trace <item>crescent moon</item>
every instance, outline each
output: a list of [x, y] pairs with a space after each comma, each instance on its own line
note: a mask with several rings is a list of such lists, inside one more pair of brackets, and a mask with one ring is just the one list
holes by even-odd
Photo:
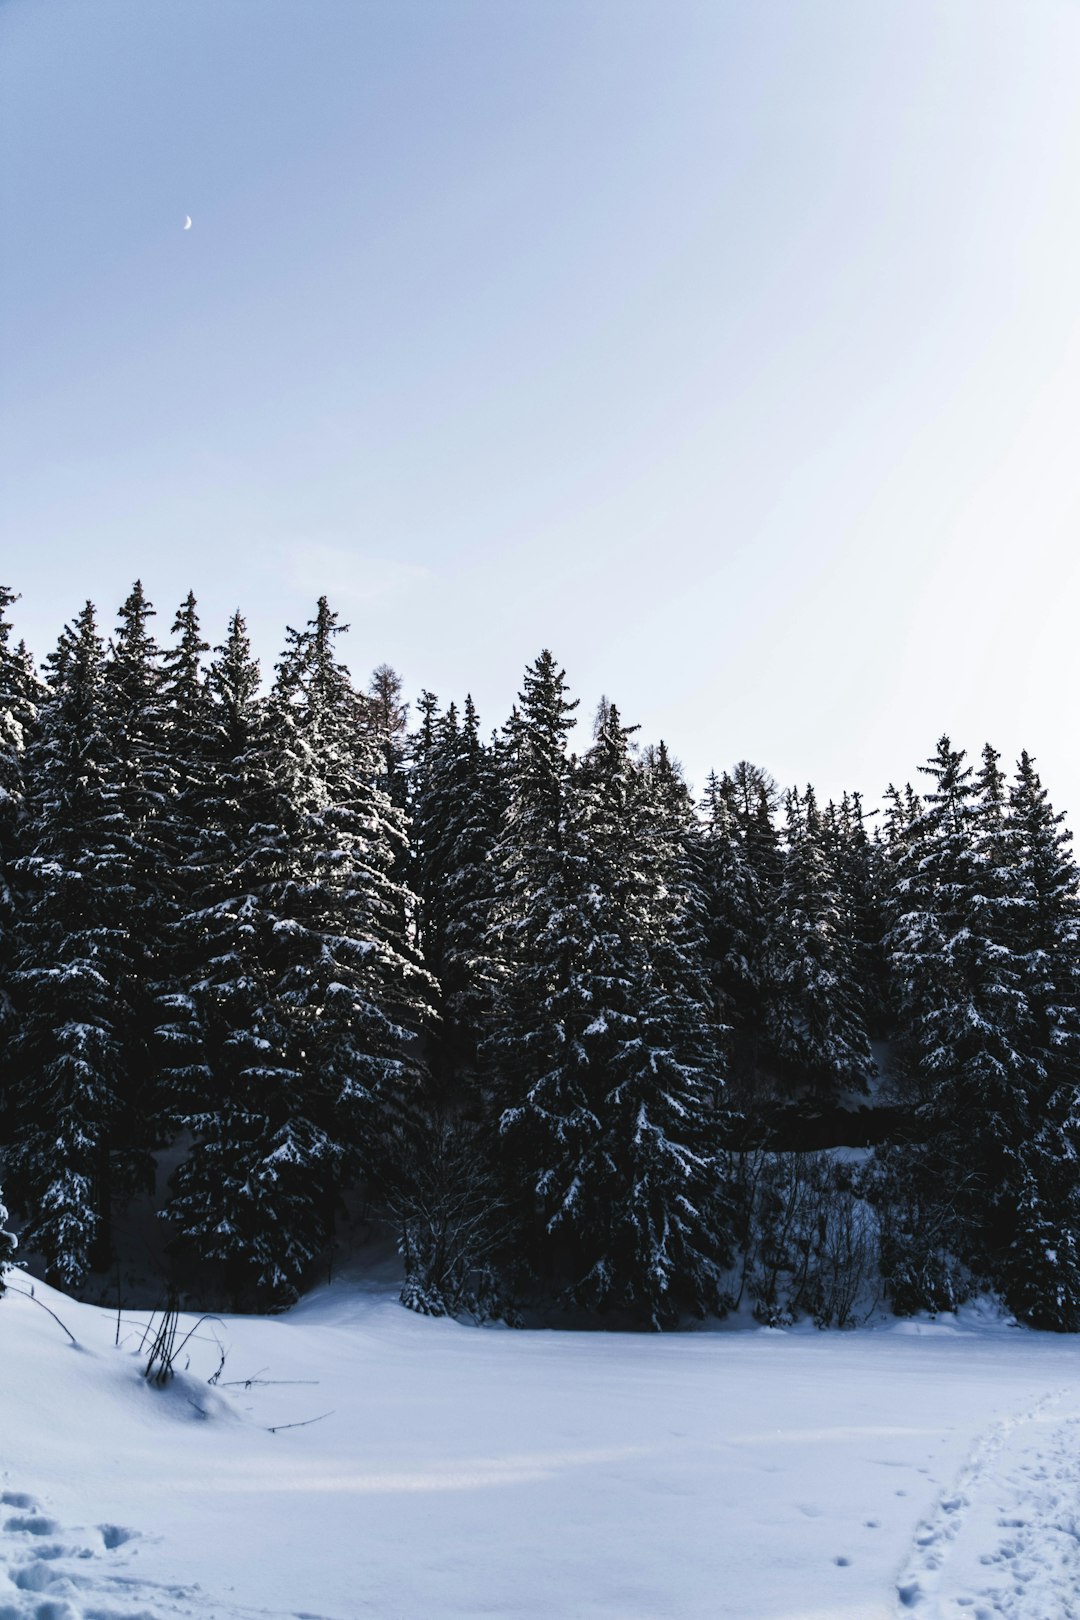
[[192, 219], [190, 215], [185, 217], [183, 229], [186, 231], [191, 229], [192, 225]]

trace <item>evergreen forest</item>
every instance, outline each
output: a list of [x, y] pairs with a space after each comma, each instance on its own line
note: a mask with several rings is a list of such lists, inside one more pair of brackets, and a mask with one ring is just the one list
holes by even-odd
[[879, 1302], [901, 1313], [948, 1310], [989, 1287], [1022, 1322], [1067, 1332], [1080, 1328], [1080, 897], [1069, 835], [1026, 752], [1007, 769], [989, 743], [973, 759], [943, 735], [912, 783], [889, 787], [872, 813], [856, 791], [823, 804], [811, 785], [782, 792], [765, 770], [744, 760], [709, 778], [695, 800], [665, 744], [644, 742], [610, 700], [583, 718], [550, 651], [529, 664], [509, 720], [487, 733], [471, 702], [403, 701], [401, 677], [382, 664], [360, 690], [335, 651], [341, 626], [325, 597], [264, 680], [239, 612], [212, 646], [189, 594], [164, 636], [138, 582], [108, 628], [88, 602], [40, 667], [14, 635], [12, 590], [0, 589], [0, 1181], [0, 1269], [16, 1252], [57, 1285], [91, 1296], [115, 1264], [117, 1218], [157, 1183], [172, 1286], [191, 1302], [281, 1309], [332, 1264], [339, 1231], [358, 1209], [393, 1233], [404, 1265], [403, 1303], [430, 1314], [664, 1328], [738, 1309], [774, 1325], [801, 1316], [842, 1327]]

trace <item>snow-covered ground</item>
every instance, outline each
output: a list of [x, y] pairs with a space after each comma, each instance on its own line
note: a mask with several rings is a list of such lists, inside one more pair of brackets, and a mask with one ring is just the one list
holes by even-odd
[[[114, 1349], [115, 1316], [33, 1285], [81, 1343], [77, 1350], [39, 1305], [11, 1291], [0, 1303], [0, 1620], [104, 1620], [183, 1616], [422, 1620], [485, 1616], [567, 1620], [869, 1620], [898, 1615], [1066, 1620], [1080, 1613], [1080, 1356], [1075, 1342], [971, 1317], [959, 1322], [894, 1324], [845, 1334], [745, 1329], [666, 1336], [479, 1329], [417, 1318], [397, 1306], [391, 1284], [344, 1282], [316, 1291], [284, 1318], [232, 1318], [198, 1333], [190, 1373], [162, 1392], [143, 1382], [133, 1315], [124, 1321], [125, 1346]], [[219, 1360], [211, 1330], [229, 1347], [219, 1388], [205, 1384]]]

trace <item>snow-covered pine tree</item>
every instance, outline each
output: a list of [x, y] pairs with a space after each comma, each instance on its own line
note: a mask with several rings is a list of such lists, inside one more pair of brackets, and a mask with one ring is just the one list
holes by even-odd
[[[418, 1035], [428, 1015], [429, 984], [411, 946], [413, 900], [390, 875], [407, 855], [404, 819], [386, 796], [381, 744], [370, 736], [365, 704], [334, 654], [337, 619], [324, 597], [304, 631], [290, 630], [271, 698], [263, 708], [255, 698], [257, 678], [238, 619], [210, 674], [229, 755], [218, 767], [228, 791], [220, 805], [205, 862], [207, 884], [196, 909], [208, 968], [191, 990], [201, 1028], [211, 1096], [187, 1118], [198, 1140], [190, 1161], [179, 1173], [172, 1213], [187, 1240], [229, 1263], [234, 1278], [245, 1271], [279, 1302], [294, 1297], [300, 1275], [329, 1239], [342, 1178], [383, 1173], [383, 1156], [419, 1079]], [[224, 1073], [228, 1104], [212, 1101]], [[215, 1193], [215, 1168], [227, 1173], [227, 1187]]]
[[1026, 1111], [1041, 1074], [1017, 957], [1008, 944], [1011, 903], [997, 853], [1000, 798], [987, 757], [978, 785], [947, 737], [940, 738], [936, 755], [922, 768], [934, 784], [921, 814], [909, 824], [897, 857], [888, 945], [896, 995], [919, 1092], [918, 1142], [892, 1156], [895, 1174], [921, 1188], [922, 1221], [887, 1258], [894, 1296], [907, 1306], [954, 1304], [956, 1281], [924, 1245], [933, 1230], [936, 1256], [950, 1250], [983, 1274], [991, 1271], [1015, 1224], [1016, 1203], [1024, 1177], [1017, 1147], [1029, 1124]]
[[420, 936], [424, 965], [438, 983], [440, 1018], [433, 1044], [433, 1073], [449, 1090], [457, 1090], [476, 1072], [478, 1047], [491, 1003], [491, 969], [484, 956], [493, 888], [492, 852], [501, 828], [502, 790], [492, 751], [481, 741], [478, 715], [468, 695], [460, 722], [454, 704], [440, 717], [430, 707], [414, 753], [411, 800], [417, 894], [420, 899]]
[[881, 993], [883, 1027], [894, 1043], [890, 1058], [890, 1067], [899, 1073], [910, 1069], [913, 1062], [912, 1042], [907, 1029], [908, 1014], [900, 1008], [900, 977], [893, 968], [889, 933], [897, 914], [896, 884], [904, 868], [904, 859], [915, 827], [920, 821], [925, 806], [909, 782], [901, 790], [890, 782], [883, 796], [883, 813], [873, 839], [878, 878], [881, 935], [879, 947], [883, 979]]
[[783, 873], [772, 910], [766, 955], [769, 993], [766, 1020], [768, 1042], [791, 1087], [809, 1086], [817, 1096], [834, 1098], [849, 1090], [864, 1091], [873, 1066], [856, 967], [856, 948], [835, 865], [831, 858], [812, 786], [801, 797], [793, 791], [787, 795]]
[[13, 967], [14, 931], [18, 908], [14, 865], [22, 852], [25, 830], [25, 751], [29, 741], [43, 691], [23, 647], [12, 647], [10, 640], [12, 626], [4, 616], [18, 597], [9, 588], [0, 585], [0, 1132], [11, 1105], [4, 1076], [10, 1066], [2, 1058], [11, 1032], [8, 1020], [11, 1009], [10, 977]]
[[599, 1220], [595, 1259], [575, 1294], [583, 1303], [620, 1306], [655, 1327], [674, 1324], [682, 1312], [704, 1315], [723, 1308], [722, 1271], [729, 1257], [729, 1211], [720, 1168], [731, 1122], [724, 1104], [724, 1066], [706, 949], [706, 912], [692, 800], [663, 743], [646, 753], [641, 770], [630, 761], [617, 711], [613, 704], [588, 760], [589, 850], [600, 890], [614, 901], [624, 1020], [606, 1075], [598, 1111], [602, 1134], [590, 1168]]
[[882, 854], [888, 865], [882, 879], [887, 888], [891, 882], [888, 868], [898, 868], [901, 854], [909, 842], [914, 828], [920, 822], [924, 809], [923, 801], [909, 782], [901, 791], [891, 782], [884, 793], [884, 811], [881, 836]]
[[167, 738], [167, 799], [163, 839], [170, 867], [181, 879], [176, 899], [183, 905], [183, 874], [205, 819], [203, 805], [207, 791], [213, 730], [211, 697], [203, 657], [211, 648], [203, 639], [194, 594], [189, 592], [177, 611], [172, 627], [173, 643], [163, 651], [160, 702]]
[[1080, 1175], [1080, 875], [1069, 848], [1072, 836], [1063, 826], [1063, 815], [1053, 811], [1029, 753], [1022, 753], [1008, 796], [1008, 811], [1003, 823], [1002, 856], [1008, 875], [1008, 944], [1016, 961], [1030, 1016], [1032, 1041], [1041, 1070], [1027, 1108], [1017, 1150], [1022, 1165], [1015, 1202], [1015, 1227], [995, 1270], [1007, 1300], [1018, 1315], [1038, 1326], [1073, 1331], [1080, 1327]]
[[972, 912], [972, 932], [981, 943], [989, 989], [988, 1023], [993, 1017], [1001, 1055], [983, 1062], [983, 1091], [989, 1105], [985, 1126], [990, 1146], [986, 1180], [991, 1193], [985, 1202], [979, 1249], [995, 1282], [1001, 1281], [1001, 1256], [1015, 1242], [1027, 1168], [1028, 1146], [1048, 1089], [1047, 1049], [1040, 1041], [1036, 1015], [1026, 980], [1023, 943], [1018, 930], [1018, 867], [1009, 824], [1007, 785], [997, 751], [987, 742], [976, 778], [976, 830], [974, 848], [978, 876]]
[[495, 856], [497, 884], [490, 951], [500, 967], [492, 1033], [485, 1050], [504, 1104], [500, 1129], [525, 1252], [545, 1288], [593, 1308], [620, 1307], [659, 1326], [687, 1308], [704, 1312], [719, 1305], [718, 1264], [723, 1250], [714, 1144], [708, 1140], [718, 1073], [709, 1039], [711, 1005], [703, 955], [690, 959], [678, 916], [676, 873], [671, 866], [669, 782], [648, 793], [614, 706], [607, 705], [595, 745], [579, 766], [566, 759], [565, 744], [572, 709], [563, 674], [546, 651], [527, 672], [508, 753], [509, 804]]
[[1070, 849], [1072, 834], [1064, 826], [1064, 813], [1054, 813], [1030, 755], [1023, 752], [1009, 790], [1003, 852], [1009, 877], [1010, 903], [1007, 914], [1011, 946], [1021, 959], [1023, 984], [1036, 1025], [1036, 1039], [1050, 1075], [1075, 1084], [1080, 1074], [1080, 874]]
[[888, 976], [884, 947], [885, 915], [883, 858], [880, 843], [870, 836], [860, 794], [844, 792], [838, 807], [830, 803], [822, 819], [822, 834], [837, 886], [844, 919], [844, 932], [850, 941], [852, 978], [860, 993], [866, 1030], [872, 1039], [885, 1037], [889, 1029]]
[[459, 731], [456, 706], [452, 703], [445, 715], [440, 714], [437, 695], [424, 689], [418, 704], [422, 724], [409, 741], [408, 799], [411, 867], [410, 880], [418, 901], [418, 943], [423, 964], [438, 985], [437, 1008], [439, 1018], [430, 1038], [428, 1060], [433, 1095], [446, 1092], [455, 1069], [453, 1046], [445, 1016], [444, 965], [447, 912], [445, 893], [449, 838], [447, 823], [457, 808], [447, 790], [450, 773], [448, 762], [456, 756]]
[[164, 763], [165, 804], [159, 828], [168, 905], [163, 910], [156, 988], [157, 1006], [156, 1052], [159, 1083], [154, 1112], [165, 1132], [172, 1128], [185, 1097], [175, 1091], [188, 1063], [195, 1061], [193, 1042], [195, 1034], [189, 988], [201, 969], [198, 948], [202, 932], [191, 923], [196, 891], [202, 879], [201, 855], [210, 829], [217, 825], [212, 771], [216, 762], [214, 715], [203, 655], [210, 650], [201, 633], [195, 596], [190, 591], [178, 609], [172, 626], [173, 643], [162, 651], [161, 703], [167, 747]]
[[424, 691], [419, 702], [421, 725], [411, 741], [408, 774], [412, 888], [416, 892], [419, 952], [436, 990], [436, 1014], [426, 1039], [427, 1077], [417, 1108], [410, 1113], [391, 1203], [398, 1220], [406, 1277], [401, 1299], [412, 1308], [434, 1315], [469, 1308], [484, 1315], [498, 1308], [498, 1290], [490, 1259], [502, 1236], [503, 1214], [495, 1152], [495, 1122], [481, 1083], [477, 1050], [491, 1004], [491, 970], [483, 955], [491, 905], [492, 869], [488, 858], [499, 831], [499, 784], [491, 752], [481, 741], [475, 708], [468, 697], [461, 723], [454, 704], [441, 716], [436, 696]]
[[27, 855], [18, 862], [19, 884], [26, 891], [15, 933], [16, 960], [13, 981], [18, 1021], [12, 1056], [20, 1103], [10, 1158], [10, 1189], [29, 1216], [23, 1245], [42, 1254], [51, 1275], [64, 1285], [77, 1285], [91, 1267], [108, 1263], [113, 1190], [132, 1179], [130, 1116], [133, 1085], [128, 1063], [133, 1049], [129, 987], [134, 966], [130, 929], [131, 860], [108, 678], [93, 606], [89, 602], [49, 659], [48, 692], [28, 755]]
[[524, 687], [508, 727], [502, 758], [507, 799], [503, 830], [493, 854], [495, 896], [485, 954], [493, 962], [496, 976], [492, 1026], [483, 1048], [494, 1109], [500, 1120], [509, 1198], [517, 1211], [516, 1262], [520, 1273], [559, 1288], [576, 1274], [578, 1257], [572, 1231], [576, 1188], [573, 1169], [598, 1133], [589, 1075], [590, 1047], [606, 1036], [597, 1005], [599, 982], [612, 976], [594, 927], [583, 853], [576, 835], [571, 769], [565, 746], [577, 701], [568, 699], [565, 675], [546, 648], [525, 672]]
[[708, 1132], [712, 1149], [730, 1132], [734, 1115], [728, 1092], [727, 1050], [731, 1031], [716, 997], [711, 956], [711, 873], [700, 844], [700, 822], [681, 770], [662, 742], [644, 753], [640, 820], [635, 833], [649, 879], [647, 913], [643, 931], [651, 970], [679, 1003], [678, 1021], [683, 1032], [672, 1043], [687, 1052], [698, 1052], [702, 1072], [710, 1077]]
[[179, 766], [164, 688], [163, 656], [150, 628], [155, 611], [138, 579], [121, 607], [106, 659], [104, 695], [116, 766], [116, 843], [126, 862], [122, 879], [125, 895], [129, 966], [123, 988], [128, 1007], [126, 1068], [129, 1079], [127, 1106], [117, 1126], [118, 1139], [126, 1144], [122, 1158], [127, 1174], [115, 1190], [123, 1196], [149, 1183], [153, 1173], [149, 1152], [156, 1140], [155, 1121], [160, 1111], [155, 1033], [159, 1020], [159, 997], [169, 975], [168, 942], [180, 903], [174, 882], [177, 852], [171, 847], [175, 806], [174, 786]]
[[[770, 998], [768, 941], [784, 861], [779, 837], [773, 818], [780, 795], [773, 777], [762, 768], [742, 759], [722, 781], [723, 792], [731, 809], [741, 850], [741, 861], [732, 868], [729, 878], [741, 883], [743, 874], [750, 878], [745, 897], [754, 904], [743, 911], [747, 926], [745, 937], [749, 970], [741, 985], [740, 1008], [730, 1019], [736, 1032], [733, 1055], [733, 1068], [740, 1092], [749, 1101], [772, 1086], [771, 1059], [765, 1025]], [[737, 890], [731, 891], [731, 899], [737, 904]]]
[[10, 885], [10, 867], [17, 851], [19, 826], [22, 816], [25, 790], [23, 757], [27, 739], [26, 732], [35, 710], [31, 692], [27, 688], [27, 674], [21, 657], [10, 641], [12, 625], [4, 616], [18, 596], [0, 584], [0, 930], [9, 924], [14, 901]]
[[260, 693], [260, 675], [240, 612], [235, 613], [207, 673], [210, 703], [205, 775], [199, 788], [199, 828], [185, 864], [184, 884], [189, 906], [179, 923], [176, 956], [187, 965], [187, 982], [175, 988], [167, 1004], [170, 1098], [174, 1126], [192, 1132], [192, 1148], [173, 1176], [173, 1196], [165, 1211], [183, 1247], [224, 1267], [227, 1288], [237, 1303], [251, 1286], [261, 1286], [273, 1298], [287, 1299], [321, 1239], [324, 1215], [318, 1186], [293, 1173], [289, 1133], [300, 1083], [291, 1025], [279, 1000], [276, 921], [267, 893], [289, 871], [289, 825], [284, 825], [277, 740]]
[[165, 790], [161, 829], [161, 843], [171, 885], [170, 895], [179, 913], [187, 909], [187, 886], [190, 858], [198, 843], [206, 819], [204, 802], [208, 793], [214, 732], [211, 696], [203, 656], [211, 649], [202, 637], [196, 600], [190, 592], [177, 610], [172, 627], [173, 642], [163, 650], [160, 701], [166, 743], [163, 778]]
[[780, 838], [774, 820], [780, 793], [773, 779], [767, 771], [744, 760], [734, 767], [731, 777], [733, 792], [732, 797], [737, 823], [742, 833], [745, 856], [753, 870], [762, 905], [763, 928], [767, 930], [767, 921], [782, 874], [783, 856]]
[[707, 950], [713, 986], [715, 1020], [728, 1028], [729, 1062], [736, 1085], [757, 1073], [763, 1013], [762, 983], [766, 914], [758, 873], [748, 857], [736, 807], [735, 786], [730, 776], [717, 777], [714, 771], [707, 779], [697, 836], [700, 850], [700, 874], [705, 903]]
[[[652, 1218], [647, 1174], [654, 1173], [658, 1201], [664, 1206], [673, 1168], [685, 1180], [693, 1158], [679, 1159], [679, 1143], [670, 1151], [664, 1135], [663, 1081], [651, 1096], [646, 1070], [652, 1053], [642, 1050], [646, 992], [645, 918], [649, 883], [639, 846], [642, 774], [629, 753], [633, 728], [623, 728], [617, 708], [605, 699], [598, 710], [595, 742], [580, 762], [571, 762], [560, 835], [566, 860], [555, 936], [566, 980], [554, 1002], [562, 1021], [562, 1053], [525, 1100], [519, 1118], [532, 1123], [536, 1143], [546, 1134], [546, 1159], [533, 1171], [563, 1289], [569, 1298], [592, 1309], [634, 1305], [650, 1286], [670, 1306], [671, 1260]], [[572, 1122], [569, 1132], [560, 1128], [566, 1115]], [[503, 1117], [507, 1135], [513, 1115]]]
[[[365, 697], [357, 697], [364, 730], [370, 741], [376, 744], [382, 764], [378, 783], [394, 814], [395, 822], [403, 829], [407, 829], [409, 790], [407, 770], [409, 751], [408, 727], [409, 705], [402, 697], [404, 683], [399, 673], [390, 664], [382, 663], [373, 670]], [[395, 857], [390, 876], [403, 896], [410, 888], [413, 866], [407, 837], [397, 840]], [[415, 936], [415, 918], [403, 912], [400, 921], [401, 929]]]
[[324, 597], [304, 632], [291, 632], [272, 700], [289, 764], [289, 792], [300, 821], [289, 851], [294, 871], [273, 901], [290, 924], [283, 932], [282, 996], [301, 1034], [309, 1090], [322, 1089], [332, 1105], [329, 1118], [342, 1137], [334, 1157], [359, 1164], [367, 1175], [377, 1174], [386, 1144], [418, 1090], [422, 1074], [418, 1039], [431, 1020], [433, 987], [415, 952], [416, 898], [401, 880], [410, 866], [406, 817], [391, 795], [384, 760], [389, 737], [378, 738], [374, 747], [365, 732], [363, 703], [334, 654], [334, 639], [343, 629]]

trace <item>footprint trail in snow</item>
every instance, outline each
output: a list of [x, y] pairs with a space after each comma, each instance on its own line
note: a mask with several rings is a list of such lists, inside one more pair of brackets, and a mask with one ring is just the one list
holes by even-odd
[[1080, 1612], [1080, 1411], [1060, 1412], [1061, 1395], [1047, 1395], [1028, 1411], [997, 1422], [975, 1445], [957, 1479], [917, 1528], [912, 1551], [897, 1581], [898, 1614], [922, 1620], [1070, 1620]]
[[107, 1522], [96, 1526], [65, 1527], [52, 1518], [29, 1493], [7, 1489], [0, 1492], [0, 1620], [181, 1620], [301, 1620], [323, 1620], [317, 1615], [271, 1615], [268, 1611], [224, 1605], [195, 1586], [169, 1585], [142, 1577], [135, 1566], [140, 1532]]

